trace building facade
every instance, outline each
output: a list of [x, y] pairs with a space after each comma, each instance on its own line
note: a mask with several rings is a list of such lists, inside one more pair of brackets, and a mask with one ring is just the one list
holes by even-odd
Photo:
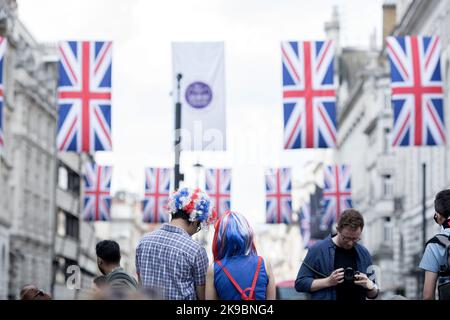
[[5, 37], [8, 43], [4, 64], [4, 127], [5, 147], [0, 158], [0, 299], [17, 299], [21, 286], [31, 283], [54, 295], [58, 299], [75, 299], [80, 291], [69, 290], [66, 284], [68, 266], [75, 265], [80, 269], [81, 289], [91, 287], [93, 277], [97, 271], [95, 251], [95, 231], [92, 225], [82, 222], [80, 218], [80, 180], [81, 164], [85, 159], [75, 154], [58, 154], [55, 146], [57, 118], [56, 102], [57, 78], [57, 53], [55, 45], [45, 45], [38, 43], [22, 24], [17, 15], [17, 4], [15, 0], [1, 0], [0, 5], [0, 36]]
[[[80, 215], [82, 211], [81, 205], [82, 171], [82, 165], [87, 157], [72, 153], [60, 153], [58, 156], [58, 180], [56, 196], [56, 201], [57, 205], [55, 223], [54, 257], [53, 292], [55, 299], [76, 299], [80, 297], [80, 292], [86, 292], [92, 285], [92, 281], [98, 272], [96, 261], [95, 246], [97, 239], [93, 223], [85, 222]], [[79, 273], [79, 276], [74, 273]]]
[[[2, 186], [5, 190], [6, 197], [2, 195], [2, 206], [10, 223], [9, 236], [8, 287], [8, 298], [17, 298], [21, 286], [28, 283], [34, 283], [43, 289], [49, 291], [51, 282], [52, 240], [55, 201], [56, 165], [55, 135], [56, 125], [56, 66], [49, 52], [49, 48], [38, 43], [34, 39], [17, 18], [17, 6], [15, 1], [2, 1], [2, 11], [6, 16], [6, 24], [4, 34], [8, 41], [8, 50], [5, 62], [5, 92], [7, 96], [5, 118], [6, 135], [5, 142], [7, 146], [2, 161]], [[2, 292], [5, 288], [3, 283]]]
[[[447, 166], [450, 149], [446, 146], [428, 147], [392, 147], [391, 134], [393, 123], [393, 114], [390, 99], [390, 75], [385, 46], [376, 53], [368, 52], [369, 61], [357, 79], [353, 89], [343, 94], [346, 98], [339, 102], [339, 143], [338, 158], [340, 162], [352, 164], [352, 182], [354, 206], [364, 213], [366, 224], [362, 239], [373, 255], [375, 265], [379, 266], [381, 287], [385, 294], [402, 294], [410, 298], [421, 298], [423, 274], [418, 267], [423, 251], [423, 227], [426, 231], [425, 239], [431, 238], [439, 229], [432, 219], [434, 212], [433, 201], [435, 193], [450, 186], [450, 181]], [[383, 6], [384, 18], [383, 34], [396, 36], [409, 35], [436, 35], [440, 37], [442, 46], [441, 63], [445, 94], [444, 101], [445, 107], [449, 102], [449, 73], [450, 53], [448, 29], [450, 25], [450, 4], [446, 1], [388, 1]], [[423, 167], [425, 163], [425, 224], [422, 218], [423, 184]], [[449, 115], [446, 108], [445, 123], [449, 123]]]
[[[12, 156], [13, 148], [11, 142], [11, 126], [9, 125], [13, 109], [13, 96], [11, 76], [13, 70], [11, 61], [12, 57], [12, 52], [8, 46], [4, 57], [3, 74], [3, 91], [4, 95], [3, 106], [3, 131], [5, 144], [3, 149], [0, 153], [0, 193], [2, 196], [0, 198], [0, 299], [6, 299], [8, 295], [9, 273], [9, 243], [10, 232], [12, 213], [12, 203], [10, 200], [12, 192], [11, 178], [12, 172]], [[17, 14], [15, 3], [2, 0], [0, 3], [0, 36], [4, 38], [8, 41], [12, 38], [11, 24], [15, 21]]]

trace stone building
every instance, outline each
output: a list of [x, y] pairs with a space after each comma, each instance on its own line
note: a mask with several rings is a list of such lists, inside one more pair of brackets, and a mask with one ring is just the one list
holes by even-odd
[[[4, 77], [6, 101], [5, 106], [5, 148], [1, 161], [2, 196], [1, 205], [4, 209], [0, 215], [9, 228], [9, 249], [3, 245], [4, 252], [9, 252], [9, 257], [1, 256], [8, 266], [7, 287], [8, 297], [13, 298], [17, 297], [20, 287], [27, 283], [34, 283], [44, 290], [50, 291], [52, 243], [52, 239], [55, 203], [56, 163], [55, 134], [56, 126], [56, 66], [47, 47], [38, 43], [18, 19], [16, 1], [0, 1], [2, 19], [2, 34], [8, 41], [7, 53], [5, 58]], [[4, 297], [5, 287], [5, 275], [1, 274], [2, 286], [0, 291]], [[2, 223], [0, 238], [5, 234], [4, 227], [5, 223]]]

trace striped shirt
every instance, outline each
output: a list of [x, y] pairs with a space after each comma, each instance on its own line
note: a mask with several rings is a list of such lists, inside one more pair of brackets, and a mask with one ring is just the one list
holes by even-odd
[[144, 236], [139, 242], [136, 249], [136, 270], [140, 277], [142, 287], [155, 289], [163, 293], [166, 299], [175, 300], [193, 300], [197, 299], [195, 286], [204, 286], [208, 264], [208, 259], [206, 251], [200, 244], [193, 240], [189, 234], [183, 229], [170, 224], [165, 224], [158, 230], [150, 233]]

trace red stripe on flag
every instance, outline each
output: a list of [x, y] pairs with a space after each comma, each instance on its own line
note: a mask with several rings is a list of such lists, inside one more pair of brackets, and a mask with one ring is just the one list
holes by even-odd
[[82, 146], [81, 150], [86, 152], [90, 152], [90, 101], [89, 97], [90, 87], [90, 43], [86, 41], [82, 43], [82, 58], [83, 56], [82, 65], [82, 121]]
[[109, 42], [105, 50], [104, 50], [100, 59], [98, 62], [94, 71], [94, 74], [96, 74], [104, 59], [106, 55], [110, 49], [112, 44], [113, 43]]
[[394, 140], [393, 144], [395, 147], [398, 143], [398, 141], [403, 134], [403, 130], [404, 131], [407, 124], [410, 118], [410, 114], [409, 112], [398, 134]]
[[298, 82], [300, 81], [300, 78], [297, 72], [289, 58], [289, 57], [285, 51], [283, 45], [282, 48], [282, 53], [285, 59], [289, 65], [292, 71], [296, 78], [295, 80]]
[[72, 130], [73, 131], [76, 124], [78, 120], [76, 116], [65, 138], [61, 146], [60, 151], [66, 150], [66, 146], [67, 142], [72, 134]]

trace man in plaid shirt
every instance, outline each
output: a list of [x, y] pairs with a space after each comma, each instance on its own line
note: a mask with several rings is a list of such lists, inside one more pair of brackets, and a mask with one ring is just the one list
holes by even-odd
[[200, 244], [193, 240], [191, 236], [201, 230], [202, 226], [210, 223], [216, 218], [217, 214], [210, 204], [210, 200], [207, 194], [198, 189], [193, 190], [186, 188], [182, 188], [169, 197], [168, 206], [169, 212], [172, 216], [170, 223], [166, 223], [160, 229], [146, 235], [139, 241], [136, 251], [136, 268], [140, 284], [145, 288], [151, 288], [163, 293], [165, 299], [178, 300], [192, 300], [205, 298], [205, 278], [208, 265], [208, 259], [206, 251]]

